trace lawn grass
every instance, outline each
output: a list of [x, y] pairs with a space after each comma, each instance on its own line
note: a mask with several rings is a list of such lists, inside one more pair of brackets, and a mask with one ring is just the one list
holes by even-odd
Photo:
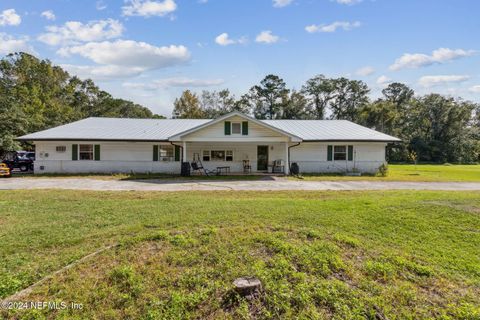
[[265, 175], [256, 175], [252, 174], [244, 175], [215, 175], [213, 174], [208, 176], [195, 174], [187, 177], [177, 175], [157, 173], [114, 173], [110, 174], [100, 173], [61, 173], [31, 174], [32, 173], [26, 174], [19, 173], [14, 175], [14, 177], [33, 178], [83, 178], [105, 180], [148, 180], [152, 179], [159, 180], [176, 180], [180, 181], [191, 180], [204, 180], [208, 181], [227, 180], [245, 180], [249, 181], [259, 180], [265, 177]]
[[[356, 181], [368, 180], [377, 181], [413, 181], [436, 182], [480, 182], [480, 165], [433, 165], [421, 164], [417, 165], [391, 164], [388, 167], [388, 174], [386, 177], [374, 176], [360, 176], [360, 177], [326, 174], [303, 174], [301, 178], [305, 180], [320, 181], [337, 181], [335, 180]], [[297, 179], [295, 176], [290, 179]]]
[[224, 180], [229, 180], [250, 181], [259, 180], [266, 177], [264, 175], [257, 175], [253, 174], [241, 175], [215, 175], [213, 174], [208, 176], [196, 174], [186, 177], [178, 175], [158, 173], [114, 173], [110, 174], [104, 173], [50, 173], [34, 174], [30, 173], [26, 174], [22, 173], [13, 174], [14, 177], [23, 178], [55, 178], [59, 179], [68, 178], [83, 178], [87, 179], [110, 180], [168, 180], [172, 181], [199, 180], [211, 181]]
[[[180, 193], [63, 191], [38, 190], [0, 192], [0, 297], [5, 298], [81, 257], [112, 244], [118, 245], [57, 275], [36, 288], [21, 300], [74, 302], [83, 304], [83, 310], [0, 310], [0, 318], [131, 319], [247, 319], [251, 318], [264, 319], [418, 319], [431, 318], [454, 319], [480, 319], [480, 192], [403, 191], [335, 192], [210, 192]], [[250, 301], [235, 295], [231, 283], [236, 277], [252, 275], [262, 280], [264, 290], [260, 298]]]

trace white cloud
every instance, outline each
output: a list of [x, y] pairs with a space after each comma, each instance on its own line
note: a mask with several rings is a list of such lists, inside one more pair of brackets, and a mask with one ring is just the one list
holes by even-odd
[[174, 0], [152, 1], [154, 0], [127, 0], [128, 5], [121, 8], [124, 16], [141, 16], [145, 17], [156, 16], [164, 16], [175, 11], [178, 8]]
[[357, 70], [355, 73], [360, 76], [368, 76], [374, 73], [375, 73], [375, 69], [373, 67], [369, 66], [365, 66]]
[[246, 37], [242, 37], [238, 39], [231, 39], [228, 34], [229, 33], [222, 33], [215, 38], [215, 42], [220, 45], [222, 46], [226, 46], [234, 44], [243, 44], [247, 42], [247, 38]]
[[272, 34], [272, 31], [268, 30], [266, 30], [261, 32], [256, 36], [256, 37], [255, 41], [259, 43], [271, 44], [279, 41], [280, 37]]
[[19, 38], [15, 38], [11, 36], [4, 33], [0, 33], [0, 54], [3, 55], [16, 52], [28, 52], [26, 53], [37, 54], [34, 50], [28, 43], [28, 37]]
[[56, 18], [56, 17], [53, 11], [51, 10], [46, 10], [41, 13], [41, 16], [47, 19], [48, 20], [55, 20]]
[[190, 58], [190, 53], [186, 47], [173, 45], [160, 47], [154, 46], [144, 42], [138, 42], [130, 40], [116, 40], [118, 41], [91, 42], [81, 45], [62, 48], [56, 52], [62, 56], [79, 55], [101, 65], [114, 66], [122, 66], [132, 68], [137, 72], [147, 71], [187, 63]]
[[278, 8], [283, 7], [290, 5], [293, 1], [294, 0], [273, 0], [273, 6]]
[[436, 75], [434, 76], [424, 76], [419, 79], [419, 84], [423, 86], [424, 87], [430, 87], [434, 86], [447, 84], [452, 83], [457, 83], [467, 81], [471, 77], [467, 75]]
[[471, 92], [478, 93], [480, 93], [480, 85], [476, 85], [469, 88], [470, 93]]
[[82, 79], [92, 78], [98, 81], [105, 80], [123, 78], [140, 75], [145, 69], [141, 67], [130, 67], [114, 65], [87, 66], [66, 64], [62, 64], [61, 67], [69, 72], [70, 74], [75, 75]]
[[98, 0], [95, 5], [96, 9], [100, 11], [101, 11], [107, 8], [107, 6], [103, 0]]
[[362, 0], [331, 0], [334, 1], [340, 4], [352, 5], [355, 4], [362, 2]]
[[215, 42], [220, 45], [225, 46], [236, 43], [237, 42], [231, 39], [230, 40], [228, 33], [222, 33], [215, 38]]
[[45, 28], [48, 32], [41, 34], [38, 38], [38, 40], [50, 45], [69, 44], [81, 42], [98, 41], [116, 38], [122, 35], [124, 28], [122, 24], [119, 21], [111, 19], [106, 20], [92, 21], [85, 24], [77, 21], [68, 21], [62, 26], [49, 26]]
[[353, 22], [341, 21], [337, 21], [330, 24], [312, 25], [305, 27], [305, 30], [310, 33], [322, 32], [325, 33], [331, 33], [337, 31], [337, 29], [342, 29], [346, 31], [348, 31], [361, 26], [361, 23], [357, 21]]
[[7, 9], [0, 13], [0, 26], [4, 26], [8, 25], [15, 26], [19, 25], [21, 22], [21, 17], [16, 13], [15, 9]]
[[383, 75], [379, 77], [378, 77], [376, 81], [377, 84], [379, 85], [383, 85], [387, 84], [392, 83], [392, 79], [391, 79], [384, 75]]
[[171, 87], [178, 87], [182, 88], [189, 87], [204, 87], [217, 86], [226, 82], [222, 79], [197, 79], [182, 77], [176, 77], [172, 78], [168, 78], [155, 80], [151, 82], [145, 83], [134, 83], [128, 82], [123, 84], [124, 87], [147, 90], [154, 90], [166, 88]]
[[476, 51], [470, 50], [457, 49], [453, 50], [448, 48], [440, 48], [433, 51], [431, 55], [417, 53], [415, 54], [406, 53], [396, 60], [389, 68], [394, 71], [407, 68], [418, 68], [438, 63], [444, 63], [453, 60], [473, 55]]

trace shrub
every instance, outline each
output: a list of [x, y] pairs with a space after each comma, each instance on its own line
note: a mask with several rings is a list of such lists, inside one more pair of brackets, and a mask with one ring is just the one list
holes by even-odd
[[388, 174], [388, 165], [384, 163], [380, 166], [379, 167], [377, 171], [377, 175], [381, 176], [382, 177], [386, 177]]

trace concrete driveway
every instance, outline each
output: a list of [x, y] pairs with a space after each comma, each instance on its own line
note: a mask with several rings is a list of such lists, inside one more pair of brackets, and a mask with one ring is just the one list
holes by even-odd
[[146, 191], [171, 191], [234, 190], [269, 191], [292, 190], [425, 190], [480, 191], [480, 182], [404, 182], [380, 181], [298, 181], [281, 178], [272, 178], [254, 181], [219, 181], [197, 180], [154, 180], [103, 180], [87, 178], [10, 178], [8, 179], [0, 179], [0, 190], [29, 189], [63, 189], [109, 191], [123, 191], [127, 190]]

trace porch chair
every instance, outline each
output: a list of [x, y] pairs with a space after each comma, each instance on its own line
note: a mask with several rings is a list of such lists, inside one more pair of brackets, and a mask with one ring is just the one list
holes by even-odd
[[280, 160], [275, 160], [273, 163], [272, 169], [272, 173], [284, 173], [285, 171], [285, 165], [283, 160], [279, 159]]
[[246, 173], [251, 173], [251, 168], [250, 161], [248, 160], [244, 160], [242, 161], [243, 163], [243, 172]]

